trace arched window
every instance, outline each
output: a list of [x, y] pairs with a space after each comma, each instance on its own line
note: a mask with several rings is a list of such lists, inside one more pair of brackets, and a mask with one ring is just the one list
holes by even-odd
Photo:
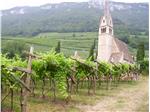
[[101, 28], [101, 33], [106, 33], [106, 28]]

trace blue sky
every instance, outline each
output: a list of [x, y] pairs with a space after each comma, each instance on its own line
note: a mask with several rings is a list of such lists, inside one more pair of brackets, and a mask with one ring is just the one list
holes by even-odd
[[[42, 5], [48, 3], [53, 3], [68, 2], [81, 2], [90, 1], [88, 0], [1, 0], [0, 6], [0, 10], [7, 9], [18, 6], [37, 6]], [[147, 2], [150, 0], [114, 0], [112, 1], [123, 2], [127, 2], [131, 3], [136, 2], [136, 3], [141, 2]]]

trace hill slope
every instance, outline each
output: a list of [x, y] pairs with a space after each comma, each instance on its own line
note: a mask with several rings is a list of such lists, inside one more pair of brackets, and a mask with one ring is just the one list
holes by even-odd
[[[48, 4], [37, 7], [17, 7], [7, 10], [3, 10], [2, 13], [2, 35], [13, 35], [13, 36], [17, 35], [32, 36], [36, 35], [42, 32], [89, 32], [98, 31], [99, 19], [102, 14], [103, 10], [102, 9], [102, 5], [95, 5], [91, 3], [85, 2], [81, 3], [68, 3], [52, 4]], [[144, 3], [132, 4], [134, 3], [125, 3], [111, 2], [110, 5], [110, 9], [113, 17], [115, 29], [118, 29], [127, 32], [132, 33], [136, 33], [139, 31], [148, 32], [148, 4]], [[115, 33], [118, 34], [118, 30], [115, 30]]]

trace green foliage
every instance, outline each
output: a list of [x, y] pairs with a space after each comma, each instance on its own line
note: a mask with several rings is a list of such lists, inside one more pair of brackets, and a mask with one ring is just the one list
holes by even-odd
[[120, 64], [114, 64], [112, 67], [113, 71], [112, 69], [112, 73], [114, 76], [118, 76], [122, 74], [122, 65]]
[[149, 60], [147, 59], [144, 60], [139, 62], [140, 68], [140, 72], [142, 72], [144, 74], [148, 75], [149, 73]]
[[126, 63], [123, 64], [121, 64], [122, 72], [123, 73], [128, 73], [129, 71], [129, 69], [130, 65]]
[[60, 53], [61, 48], [61, 44], [60, 41], [59, 41], [56, 48], [55, 49], [56, 53]]
[[89, 57], [88, 58], [92, 61], [94, 61], [94, 52], [93, 45], [92, 45], [89, 53]]
[[76, 78], [79, 79], [84, 79], [92, 75], [95, 75], [95, 70], [92, 68], [96, 68], [96, 66], [94, 62], [89, 59], [86, 60], [78, 61], [75, 63], [77, 72], [76, 74]]
[[145, 52], [144, 43], [140, 43], [138, 47], [137, 53], [136, 58], [137, 56], [137, 62], [143, 61], [145, 56]]
[[96, 39], [95, 39], [93, 44], [90, 49], [89, 56], [88, 58], [92, 61], [94, 61], [94, 57], [95, 59], [94, 54], [96, 52], [94, 52], [96, 45]]
[[100, 62], [98, 67], [98, 71], [99, 70], [101, 74], [106, 75], [110, 74], [112, 70], [112, 65], [106, 62]]
[[40, 55], [42, 59], [36, 60], [33, 61], [33, 70], [39, 75], [39, 79], [41, 80], [45, 77], [49, 77], [53, 79], [55, 82], [56, 80], [56, 84], [58, 91], [59, 89], [60, 94], [64, 96], [65, 98], [69, 95], [68, 94], [66, 90], [67, 86], [66, 83], [66, 79], [67, 75], [70, 71], [71, 67], [71, 63], [73, 63], [68, 59], [67, 59], [62, 55], [64, 54], [60, 54], [53, 51], [49, 52], [46, 52], [48, 53], [42, 54]]
[[27, 66], [27, 62], [26, 61], [22, 61], [22, 59], [18, 56], [16, 55], [13, 59], [9, 59], [5, 56], [7, 55], [2, 55], [1, 58], [2, 62], [1, 60], [1, 77], [2, 75], [1, 81], [2, 79], [2, 84], [4, 84], [4, 83], [10, 88], [16, 89], [21, 86], [26, 86], [22, 84], [22, 82], [19, 77], [23, 76], [22, 75], [22, 72], [18, 71], [14, 71], [13, 68], [14, 67], [25, 67]]
[[12, 41], [13, 42], [8, 42], [5, 44], [6, 45], [2, 47], [2, 52], [3, 54], [7, 53], [7, 55], [10, 59], [11, 58], [15, 57], [15, 54], [17, 54], [21, 56], [22, 58], [26, 58], [25, 57], [24, 51], [28, 49], [28, 45], [27, 47], [26, 43], [22, 42]]
[[[96, 76], [96, 72], [98, 71], [98, 75], [101, 76], [103, 75], [104, 76], [112, 75], [114, 77], [118, 77], [119, 75], [127, 73], [131, 71], [131, 69], [135, 68], [135, 66], [124, 63], [125, 64], [116, 64], [116, 65], [105, 62], [102, 62], [98, 63], [98, 69], [96, 69], [96, 63], [90, 60], [91, 59], [83, 60], [74, 60], [71, 58], [67, 58], [61, 53], [57, 53], [54, 51], [49, 51], [51, 52], [43, 53], [38, 53], [40, 59], [34, 59], [32, 62], [32, 78], [36, 79], [36, 80], [51, 79], [55, 82], [56, 86], [55, 90], [56, 89], [57, 89], [59, 94], [65, 98], [67, 98], [69, 94], [67, 91], [67, 81], [66, 79], [72, 75], [78, 80], [83, 80], [90, 77]], [[26, 67], [27, 65], [27, 61], [22, 61], [20, 57], [17, 54], [13, 59], [9, 59], [4, 55], [1, 56], [2, 62], [2, 66], [1, 64], [2, 70], [2, 83], [4, 83], [10, 86], [10, 87], [16, 87], [20, 86], [21, 81], [17, 79], [23, 74], [20, 72], [14, 71], [10, 68], [16, 66], [22, 67]], [[146, 61], [143, 66], [144, 67], [146, 66], [147, 68], [147, 61]], [[71, 71], [74, 66], [75, 70], [76, 71]], [[14, 77], [15, 75], [15, 78], [11, 76], [13, 74]], [[74, 74], [72, 74], [72, 72], [76, 73]], [[14, 85], [15, 83], [17, 85], [15, 86]], [[12, 84], [13, 81], [13, 85]]]

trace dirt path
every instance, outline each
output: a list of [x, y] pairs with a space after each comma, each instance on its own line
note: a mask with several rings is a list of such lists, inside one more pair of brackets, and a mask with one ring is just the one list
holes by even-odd
[[104, 99], [100, 101], [94, 106], [88, 105], [83, 105], [78, 107], [84, 112], [147, 112], [149, 111], [145, 109], [140, 106], [144, 104], [143, 103], [146, 105], [148, 105], [148, 79], [147, 79], [140, 81], [137, 85], [133, 85], [133, 87], [125, 88], [118, 92], [117, 94], [110, 97], [108, 96], [104, 98]]

